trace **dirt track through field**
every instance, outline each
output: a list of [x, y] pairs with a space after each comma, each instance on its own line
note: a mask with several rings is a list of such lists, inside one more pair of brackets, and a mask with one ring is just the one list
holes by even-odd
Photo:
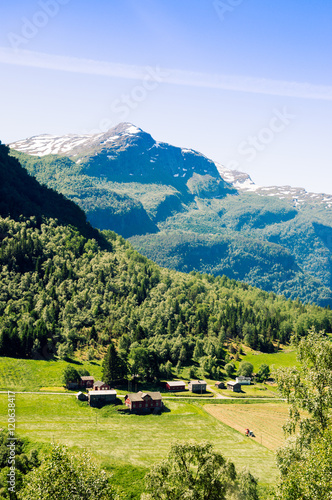
[[253, 439], [267, 448], [271, 450], [275, 450], [284, 443], [284, 436], [282, 428], [288, 417], [288, 407], [284, 404], [240, 404], [204, 405], [204, 409], [213, 416], [227, 425], [244, 434], [246, 428], [253, 430], [256, 437], [247, 439]]

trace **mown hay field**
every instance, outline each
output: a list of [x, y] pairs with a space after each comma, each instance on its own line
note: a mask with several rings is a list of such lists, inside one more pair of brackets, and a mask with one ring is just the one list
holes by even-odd
[[[121, 414], [111, 405], [99, 410], [77, 401], [73, 395], [16, 394], [16, 417], [17, 435], [28, 437], [33, 441], [49, 443], [53, 440], [78, 450], [88, 448], [98, 461], [105, 464], [126, 464], [136, 467], [149, 467], [167, 456], [172, 443], [177, 442], [194, 440], [198, 442], [208, 441], [227, 458], [233, 461], [239, 470], [248, 467], [255, 476], [264, 484], [273, 484], [277, 476], [274, 453], [223, 423], [218, 419], [208, 413], [197, 403], [185, 401], [165, 401], [168, 409], [160, 415], [135, 415]], [[0, 427], [7, 426], [7, 394], [0, 394]], [[243, 406], [236, 404], [237, 408]]]
[[211, 405], [204, 405], [204, 409], [211, 415], [220, 421], [234, 429], [244, 434], [246, 427], [254, 431], [255, 438], [246, 438], [252, 440], [264, 446], [269, 449], [274, 451], [283, 444], [285, 440], [282, 428], [288, 417], [288, 406], [284, 403], [254, 403], [256, 404], [231, 405], [233, 404]]

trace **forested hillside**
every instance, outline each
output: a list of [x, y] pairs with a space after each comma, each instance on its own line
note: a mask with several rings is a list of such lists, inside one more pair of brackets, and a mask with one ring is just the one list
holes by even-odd
[[111, 338], [117, 339], [119, 348], [125, 356], [133, 346], [145, 346], [157, 364], [180, 359], [185, 362], [207, 356], [220, 360], [224, 358], [223, 346], [226, 339], [232, 337], [254, 348], [269, 352], [274, 350], [272, 341], [288, 342], [292, 331], [301, 336], [313, 325], [318, 329], [332, 330], [332, 311], [291, 301], [224, 277], [216, 277], [194, 273], [187, 275], [161, 268], [139, 254], [121, 237], [106, 231], [105, 236], [112, 246], [112, 251], [100, 249], [96, 240], [85, 238], [76, 230], [50, 219], [40, 224], [34, 218], [18, 221], [2, 218], [0, 224], [2, 238], [0, 254], [0, 305], [1, 355], [27, 357], [42, 350], [49, 340], [55, 346], [65, 344], [75, 349], [79, 343], [84, 345], [93, 340], [97, 344], [109, 344]]
[[28, 216], [34, 216], [40, 221], [42, 216], [49, 217], [56, 217], [61, 223], [75, 225], [85, 236], [98, 238], [98, 231], [94, 230], [86, 220], [86, 215], [77, 205], [52, 189], [42, 186], [22, 168], [19, 162], [14, 158], [9, 155], [9, 148], [0, 142], [0, 216], [5, 217], [8, 215], [15, 220], [19, 220], [21, 215]]

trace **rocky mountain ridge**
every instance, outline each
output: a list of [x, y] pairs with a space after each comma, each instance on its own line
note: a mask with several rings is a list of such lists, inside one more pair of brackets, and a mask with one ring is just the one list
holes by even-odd
[[[170, 147], [174, 156], [174, 163], [170, 168], [169, 174], [179, 180], [187, 180], [193, 172], [199, 175], [210, 175], [215, 178], [220, 177], [228, 185], [240, 192], [246, 193], [251, 192], [259, 195], [273, 197], [290, 201], [294, 207], [300, 207], [304, 203], [320, 203], [328, 208], [332, 208], [332, 195], [324, 193], [311, 193], [300, 187], [284, 186], [260, 186], [254, 183], [249, 175], [243, 172], [229, 169], [218, 163], [214, 162], [195, 150], [183, 148], [176, 148], [166, 143], [156, 141], [146, 132], [130, 123], [122, 123], [107, 131], [95, 134], [68, 134], [63, 136], [47, 135], [47, 134], [36, 136], [9, 144], [10, 148], [34, 156], [42, 157], [49, 155], [57, 155], [69, 157], [78, 164], [88, 158], [91, 163], [96, 156], [103, 155], [111, 162], [122, 152], [122, 164], [125, 159], [125, 150], [132, 146], [141, 149], [140, 155], [144, 157], [145, 170], [138, 174], [144, 178], [146, 173], [153, 176], [160, 159], [165, 162], [165, 150], [169, 156]], [[100, 177], [107, 177], [107, 173], [98, 172]], [[134, 172], [128, 172], [129, 177], [134, 177]], [[150, 165], [146, 165], [147, 161]]]

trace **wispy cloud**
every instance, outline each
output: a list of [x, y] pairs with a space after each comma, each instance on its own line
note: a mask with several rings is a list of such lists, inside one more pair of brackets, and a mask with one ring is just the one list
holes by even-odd
[[[165, 83], [185, 86], [216, 89], [261, 94], [330, 101], [332, 100], [332, 86], [318, 85], [309, 83], [275, 80], [245, 76], [207, 74], [167, 68], [157, 68], [160, 79]], [[140, 66], [115, 63], [48, 54], [37, 52], [0, 47], [0, 63], [75, 73], [95, 75], [137, 80], [147, 78], [147, 66]], [[155, 78], [151, 74], [151, 79]]]

